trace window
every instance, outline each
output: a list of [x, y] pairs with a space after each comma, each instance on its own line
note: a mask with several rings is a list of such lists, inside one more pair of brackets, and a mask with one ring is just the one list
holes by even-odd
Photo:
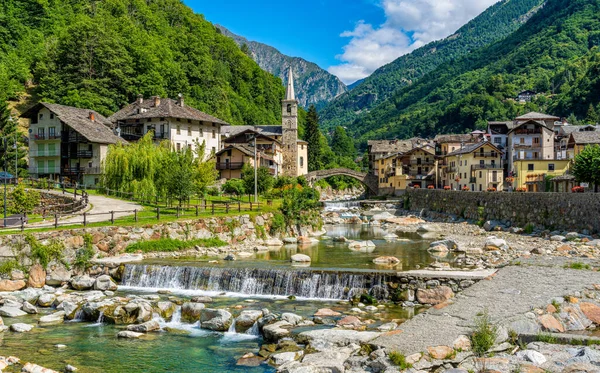
[[495, 137], [494, 139], [494, 143], [497, 144], [501, 144], [501, 140], [503, 140], [499, 137]]
[[540, 142], [540, 138], [537, 137], [533, 139], [533, 143], [535, 144], [539, 144]]
[[190, 126], [188, 126], [188, 136], [192, 136], [192, 127]]
[[54, 119], [54, 113], [50, 113], [50, 119]]
[[482, 171], [479, 171], [479, 178], [482, 178]]
[[215, 153], [216, 152], [216, 148], [214, 147], [212, 147], [212, 152]]
[[181, 144], [179, 143], [176, 144], [177, 151], [181, 151]]
[[555, 164], [548, 164], [548, 171], [555, 171]]
[[523, 138], [518, 139], [520, 140], [520, 144], [524, 144], [525, 143], [525, 139]]
[[180, 122], [182, 120], [179, 118], [177, 118], [176, 121]]
[[176, 130], [176, 134], [179, 135], [181, 134], [181, 129], [180, 125], [177, 125]]
[[384, 164], [384, 160], [382, 159], [380, 162], [380, 164], [384, 165], [382, 164]]
[[[58, 155], [56, 151], [56, 145], [55, 143], [52, 143], [48, 144], [48, 150], [47, 155], [49, 156], [53, 156]], [[38, 147], [39, 149], [39, 146]]]
[[38, 133], [37, 137], [40, 139], [44, 139], [45, 137], [45, 129], [43, 128], [38, 128]]
[[528, 171], [534, 171], [534, 164], [528, 164]]
[[216, 131], [214, 130], [212, 130], [212, 138], [215, 139], [216, 137]]
[[160, 121], [164, 121], [165, 119], [166, 118], [162, 117], [161, 116]]
[[479, 184], [479, 190], [481, 193], [482, 189], [482, 184]]
[[54, 138], [55, 136], [55, 127], [49, 127], [49, 136], [50, 138]]
[[43, 113], [39, 113], [39, 120], [42, 120], [43, 118]]
[[494, 182], [498, 182], [498, 173], [497, 171], [493, 171], [492, 174], [492, 181]]
[[303, 167], [304, 165], [304, 160], [302, 156], [300, 158], [300, 167]]
[[88, 168], [92, 168], [93, 164], [94, 163], [90, 161], [89, 163], [88, 161]]
[[187, 120], [188, 123], [192, 123], [192, 120], [190, 119]]
[[199, 137], [203, 137], [203, 132], [201, 126], [199, 129]]

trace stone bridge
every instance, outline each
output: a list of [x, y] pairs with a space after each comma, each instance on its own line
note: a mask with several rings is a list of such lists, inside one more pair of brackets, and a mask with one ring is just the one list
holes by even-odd
[[315, 171], [308, 173], [305, 177], [308, 182], [311, 186], [319, 180], [333, 176], [347, 176], [355, 179], [359, 181], [366, 187], [368, 194], [376, 196], [378, 195], [378, 181], [377, 176], [345, 168], [337, 168], [335, 169], [331, 169]]

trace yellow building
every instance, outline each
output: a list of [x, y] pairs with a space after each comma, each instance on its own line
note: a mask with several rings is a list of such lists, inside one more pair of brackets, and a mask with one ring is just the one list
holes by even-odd
[[[587, 146], [600, 145], [600, 131], [593, 130], [584, 131], [576, 132], [571, 133], [567, 145], [567, 156], [569, 159], [573, 159]], [[585, 128], [589, 128], [596, 128], [592, 126], [589, 126]]]
[[541, 192], [545, 191], [545, 181], [547, 176], [559, 176], [563, 175], [569, 170], [571, 162], [570, 160], [560, 159], [562, 160], [515, 160], [513, 165], [514, 173], [515, 171], [513, 187], [517, 189], [524, 189], [530, 192]]
[[382, 194], [394, 194], [398, 191], [404, 190], [409, 187], [426, 188], [436, 184], [436, 175], [437, 163], [433, 147], [429, 145], [416, 147], [406, 152], [402, 153], [393, 154], [379, 160], [378, 170], [379, 180], [379, 189]]
[[451, 153], [445, 157], [445, 161], [441, 169], [442, 187], [448, 187], [454, 190], [462, 190], [466, 187], [471, 191], [486, 191], [492, 188], [501, 192], [504, 188], [504, 164], [502, 158], [502, 151], [490, 142], [483, 141], [478, 143], [465, 146]]

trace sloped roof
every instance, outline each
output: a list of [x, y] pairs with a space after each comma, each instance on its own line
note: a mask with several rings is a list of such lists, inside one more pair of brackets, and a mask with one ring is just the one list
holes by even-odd
[[519, 117], [515, 118], [516, 121], [531, 120], [560, 120], [560, 118], [546, 114], [541, 113], [537, 112], [531, 112], [526, 114]]
[[124, 120], [133, 119], [162, 118], [174, 118], [187, 119], [221, 124], [222, 125], [230, 125], [226, 122], [187, 105], [181, 105], [175, 100], [168, 98], [160, 98], [158, 106], [155, 106], [155, 97], [141, 101], [136, 101], [128, 105], [111, 116], [108, 119], [114, 123]]
[[[113, 133], [112, 124], [108, 119], [95, 111], [50, 103], [41, 102], [36, 105], [24, 113], [21, 117], [30, 118], [35, 117], [40, 110], [44, 107], [52, 112], [63, 122], [91, 142], [104, 144], [127, 143], [127, 142]], [[95, 116], [93, 122], [90, 118], [90, 112]]]
[[596, 131], [579, 131], [571, 133], [570, 143], [572, 140], [576, 144], [600, 144], [600, 132]]
[[231, 137], [235, 136], [241, 133], [249, 130], [254, 131], [263, 135], [268, 136], [282, 136], [282, 125], [262, 125], [258, 126], [248, 125], [233, 125], [221, 129], [221, 134], [223, 135], [227, 134]]
[[499, 154], [503, 153], [499, 148], [490, 142], [488, 141], [482, 141], [480, 142], [466, 145], [460, 149], [453, 152], [447, 155], [447, 156], [451, 156], [463, 154], [468, 154], [473, 152], [481, 147], [485, 145], [488, 145], [495, 149]]
[[442, 134], [435, 136], [434, 141], [439, 144], [446, 143], [474, 143], [479, 141], [478, 137], [471, 134]]
[[404, 140], [368, 140], [368, 145], [371, 153], [403, 153], [409, 151], [415, 147], [421, 144], [428, 144], [428, 141], [421, 138], [415, 137], [410, 139]]
[[241, 144], [229, 144], [229, 145], [218, 152], [217, 151], [216, 155], [220, 155], [227, 151], [227, 150], [236, 149], [248, 156], [254, 156], [254, 148], [251, 147], [247, 145]]
[[[275, 142], [279, 144], [280, 142], [277, 140], [273, 138], [262, 133], [256, 131], [252, 129], [247, 129], [247, 130], [239, 132], [234, 135], [229, 136], [222, 141], [225, 143], [233, 143], [237, 138], [241, 137], [245, 134], [250, 133], [248, 134], [252, 134], [252, 137], [256, 136], [257, 138], [261, 138], [269, 140]], [[246, 138], [243, 138], [242, 144], [246, 142]]]

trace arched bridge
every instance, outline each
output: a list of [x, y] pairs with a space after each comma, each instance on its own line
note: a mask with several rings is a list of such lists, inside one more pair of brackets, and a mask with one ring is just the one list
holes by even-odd
[[311, 186], [319, 180], [333, 176], [347, 176], [355, 179], [360, 181], [366, 187], [369, 194], [374, 195], [378, 195], [378, 181], [377, 176], [345, 168], [337, 168], [335, 169], [331, 169], [315, 171], [309, 173], [305, 176], [307, 181]]

